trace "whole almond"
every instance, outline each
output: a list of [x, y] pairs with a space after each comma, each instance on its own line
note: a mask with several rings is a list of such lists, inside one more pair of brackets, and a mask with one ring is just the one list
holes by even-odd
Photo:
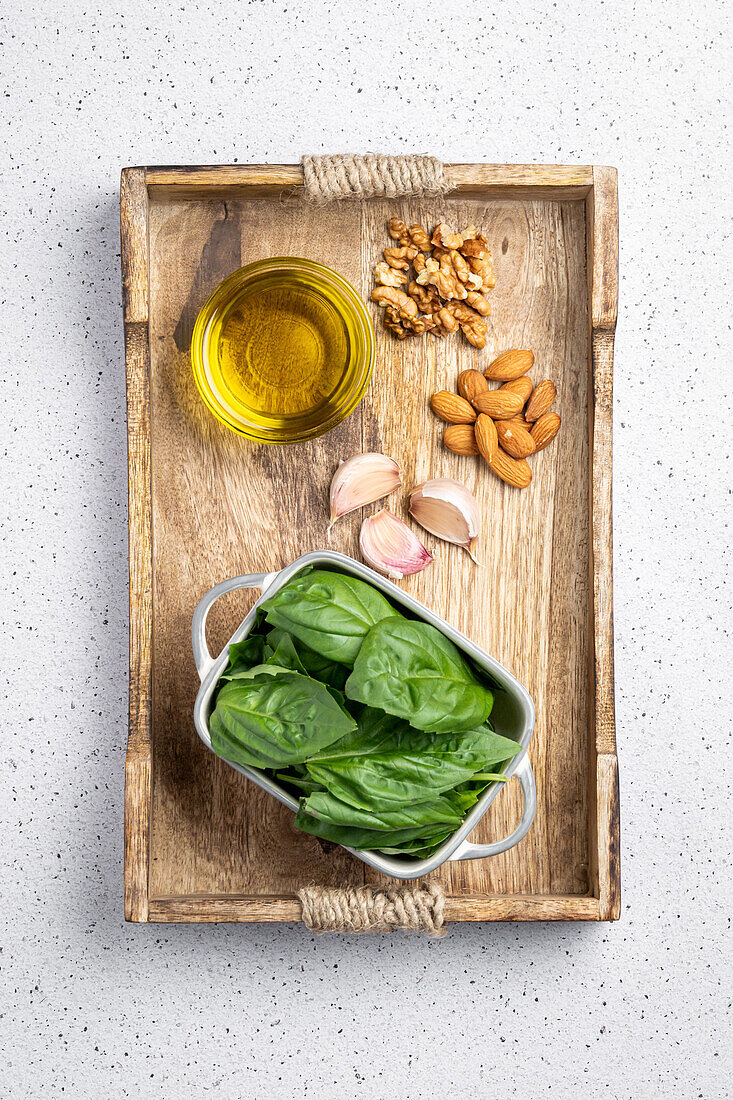
[[524, 459], [516, 459], [509, 455], [499, 446], [489, 464], [494, 473], [505, 482], [511, 486], [518, 488], [525, 488], [530, 484], [532, 477], [532, 472], [528, 462]]
[[491, 464], [499, 446], [496, 426], [490, 416], [483, 414], [479, 414], [474, 428], [475, 440], [479, 451], [487, 462]]
[[466, 456], [479, 454], [479, 449], [475, 439], [474, 426], [470, 424], [450, 424], [444, 429], [443, 442], [449, 450], [458, 455]]
[[489, 390], [489, 386], [483, 374], [479, 371], [473, 369], [469, 369], [460, 373], [458, 378], [457, 387], [460, 395], [470, 402], [474, 401], [474, 397]]
[[512, 457], [518, 459], [526, 458], [534, 452], [535, 444], [528, 430], [505, 421], [499, 420], [496, 425], [499, 442], [502, 448]]
[[533, 425], [531, 429], [531, 436], [535, 444], [535, 452], [542, 450], [550, 444], [557, 434], [561, 425], [561, 418], [556, 412], [547, 412], [538, 419]]
[[530, 370], [534, 362], [534, 355], [531, 350], [519, 349], [511, 349], [494, 360], [485, 370], [485, 377], [490, 380], [509, 381], [519, 378]]
[[528, 375], [524, 375], [517, 379], [504, 383], [500, 388], [501, 391], [515, 393], [522, 397], [522, 405], [526, 402], [532, 392], [533, 385]]
[[472, 424], [476, 419], [477, 413], [470, 403], [458, 395], [444, 390], [434, 394], [429, 402], [434, 413], [443, 420], [452, 424]]
[[519, 427], [529, 432], [532, 425], [527, 422], [523, 414], [519, 413], [517, 416], [510, 418], [504, 418], [502, 423], [508, 426], [514, 426]]
[[501, 419], [515, 417], [521, 410], [525, 400], [519, 395], [502, 389], [498, 389], [478, 395], [474, 400], [474, 405], [480, 412], [488, 415], [494, 419]]
[[556, 397], [556, 387], [550, 379], [545, 379], [534, 388], [525, 411], [525, 418], [529, 421], [536, 421], [550, 409]]

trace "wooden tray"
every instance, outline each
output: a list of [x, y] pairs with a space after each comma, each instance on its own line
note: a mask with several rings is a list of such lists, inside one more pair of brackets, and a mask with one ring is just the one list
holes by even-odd
[[[347, 517], [326, 539], [327, 489], [337, 461], [361, 450], [385, 451], [403, 465], [405, 489], [430, 476], [458, 476], [481, 500], [485, 522], [480, 548], [486, 568], [477, 570], [462, 550], [439, 543], [434, 564], [404, 587], [511, 668], [536, 701], [538, 721], [530, 752], [538, 784], [538, 812], [531, 832], [516, 848], [490, 860], [447, 864], [435, 874], [445, 884], [447, 920], [607, 920], [619, 917], [619, 815], [614, 720], [611, 526], [612, 355], [617, 303], [617, 206], [615, 170], [609, 168], [453, 165], [454, 190], [446, 199], [350, 202], [317, 208], [303, 204], [300, 167], [126, 168], [121, 187], [123, 284], [128, 396], [131, 620], [130, 723], [126, 762], [125, 913], [130, 921], [295, 921], [302, 915], [295, 891], [305, 884], [340, 885], [379, 882], [379, 876], [341, 849], [329, 850], [292, 827], [292, 814], [209, 753], [193, 731], [192, 708], [198, 685], [188, 637], [193, 608], [209, 586], [234, 574], [279, 568], [306, 551], [330, 546], [356, 556], [360, 516]], [[367, 299], [391, 215], [412, 222], [482, 226], [494, 254], [497, 281], [487, 349], [478, 353], [462, 338], [397, 341], [384, 330], [374, 306], [378, 356], [370, 389], [359, 411], [322, 439], [290, 448], [257, 446], [228, 431], [207, 412], [195, 389], [189, 359], [190, 336], [199, 307], [221, 279], [245, 263], [273, 255], [305, 255], [338, 269]], [[534, 482], [524, 493], [507, 488], [480, 462], [446, 452], [427, 399], [437, 388], [453, 388], [458, 373], [513, 345], [535, 349], [535, 380], [551, 375], [558, 386], [563, 428], [553, 446], [533, 459]], [[513, 784], [496, 800], [473, 838], [486, 842], [508, 832], [518, 821], [519, 799]], [[240, 594], [216, 604], [210, 636], [212, 651], [221, 649], [254, 597]]]

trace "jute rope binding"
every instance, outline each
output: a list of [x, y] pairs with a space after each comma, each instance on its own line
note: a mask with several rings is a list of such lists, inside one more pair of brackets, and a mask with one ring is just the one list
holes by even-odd
[[340, 888], [309, 886], [297, 892], [302, 905], [302, 919], [309, 929], [317, 933], [329, 932], [356, 933], [406, 931], [424, 932], [428, 935], [437, 937], [444, 935], [444, 891], [441, 885], [429, 882], [423, 886], [388, 889], [369, 888]]
[[431, 156], [389, 156], [374, 154], [359, 155], [302, 156], [305, 196], [308, 201], [320, 204], [342, 199], [360, 199], [374, 197], [392, 198], [413, 195], [443, 195], [453, 187], [442, 162]]

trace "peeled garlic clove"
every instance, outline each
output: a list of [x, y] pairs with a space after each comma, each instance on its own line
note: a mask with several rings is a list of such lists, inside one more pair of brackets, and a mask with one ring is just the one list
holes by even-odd
[[365, 519], [361, 527], [360, 546], [363, 557], [369, 565], [393, 579], [400, 579], [405, 576], [417, 573], [433, 561], [433, 557], [417, 538], [413, 531], [400, 519], [385, 509]]
[[418, 523], [431, 533], [444, 540], [465, 547], [475, 564], [479, 564], [473, 552], [473, 545], [479, 535], [479, 506], [474, 496], [461, 482], [450, 478], [439, 478], [428, 480], [411, 491], [409, 512]]
[[340, 517], [354, 510], [371, 503], [392, 492], [401, 485], [400, 468], [394, 460], [384, 455], [376, 453], [368, 453], [353, 456], [339, 465], [332, 479], [330, 490], [330, 519], [329, 528]]

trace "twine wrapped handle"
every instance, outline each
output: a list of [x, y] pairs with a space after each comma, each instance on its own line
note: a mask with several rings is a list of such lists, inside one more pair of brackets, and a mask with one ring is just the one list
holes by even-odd
[[444, 935], [444, 890], [440, 884], [429, 882], [422, 886], [387, 889], [366, 887], [356, 888], [337, 888], [312, 885], [301, 889], [297, 895], [302, 903], [302, 918], [307, 927], [318, 934], [329, 931], [356, 933], [406, 931], [424, 932], [428, 935], [436, 937]]
[[389, 156], [376, 154], [350, 155], [343, 154], [330, 156], [302, 156], [305, 196], [308, 201], [320, 204], [342, 199], [361, 199], [373, 197], [393, 198], [412, 195], [441, 195], [451, 190], [452, 185], [441, 161], [431, 156]]

